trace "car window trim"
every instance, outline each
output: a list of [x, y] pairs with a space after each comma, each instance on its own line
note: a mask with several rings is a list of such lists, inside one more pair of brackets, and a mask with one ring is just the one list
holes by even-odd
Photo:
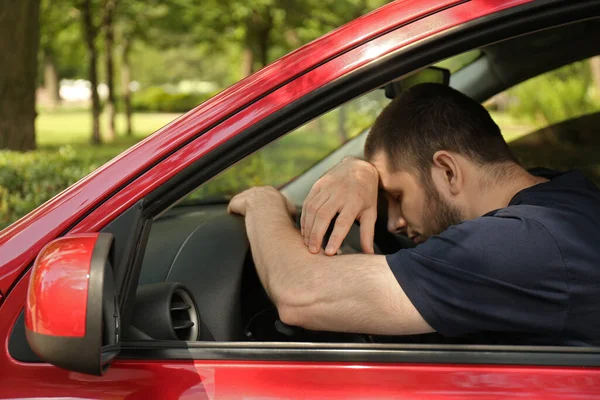
[[600, 367], [600, 348], [584, 347], [461, 345], [378, 344], [343, 343], [343, 344], [319, 343], [214, 342], [129, 342], [122, 345], [119, 359], [136, 360], [233, 360], [241, 361], [318, 362], [378, 363], [411, 364], [468, 364], [503, 365]]

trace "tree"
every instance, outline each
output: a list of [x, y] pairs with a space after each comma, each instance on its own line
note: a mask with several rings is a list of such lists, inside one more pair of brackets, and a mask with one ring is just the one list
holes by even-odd
[[37, 55], [39, 43], [40, 26], [39, 22], [40, 0], [21, 0], [17, 1], [0, 1], [0, 52], [3, 58], [3, 69], [0, 75], [0, 149], [23, 151], [35, 149], [35, 105], [37, 66]]
[[[111, 0], [114, 4], [113, 11], [114, 34], [118, 39], [121, 52], [121, 91], [126, 118], [126, 132], [128, 136], [133, 134], [131, 95], [130, 85], [132, 77], [131, 52], [136, 41], [153, 42], [150, 38], [157, 39], [165, 35], [170, 26], [177, 26], [177, 18], [171, 18], [168, 23], [161, 25], [160, 21], [168, 15], [171, 7], [177, 8], [177, 2], [167, 5], [160, 0], [131, 0], [125, 1]], [[114, 11], [118, 2], [118, 12]], [[109, 87], [109, 93], [114, 91]], [[113, 86], [112, 81], [108, 86]]]
[[122, 46], [122, 60], [121, 73], [122, 91], [122, 95], [126, 120], [126, 134], [129, 136], [133, 135], [132, 113], [131, 94], [131, 71], [130, 54], [132, 43], [131, 39], [125, 39], [125, 40]]
[[[291, 49], [316, 38], [329, 31], [353, 19], [386, 3], [386, 0], [255, 0], [251, 2], [243, 0], [205, 0], [205, 7], [189, 10], [184, 14], [182, 27], [194, 33], [194, 39], [212, 43], [215, 47], [237, 42], [243, 49], [242, 66], [243, 75], [247, 75], [263, 67], [271, 61], [286, 53]], [[274, 52], [275, 47], [278, 51]]]
[[96, 8], [94, 0], [76, 0], [76, 7], [80, 10], [83, 31], [88, 54], [88, 79], [91, 85], [92, 111], [92, 133], [91, 142], [96, 145], [101, 143], [100, 122], [101, 105], [97, 88], [98, 86], [98, 77], [97, 68], [98, 52], [96, 46], [96, 40], [98, 33], [98, 27], [94, 20], [94, 12]]
[[115, 104], [114, 83], [114, 65], [113, 56], [114, 34], [114, 25], [113, 27], [114, 16], [117, 4], [117, 0], [103, 0], [103, 24], [105, 48], [106, 76], [106, 82], [108, 90], [108, 94], [106, 103], [106, 107], [108, 114], [108, 118], [107, 137], [109, 141], [114, 140], [116, 135], [115, 128], [116, 108]]
[[56, 107], [60, 101], [59, 87], [60, 75], [58, 61], [63, 55], [61, 50], [65, 48], [72, 48], [66, 43], [60, 43], [59, 36], [68, 29], [74, 28], [76, 20], [73, 16], [72, 12], [73, 8], [69, 1], [63, 0], [41, 0], [40, 29], [40, 58], [43, 64], [43, 83], [47, 96], [48, 105], [52, 108]]

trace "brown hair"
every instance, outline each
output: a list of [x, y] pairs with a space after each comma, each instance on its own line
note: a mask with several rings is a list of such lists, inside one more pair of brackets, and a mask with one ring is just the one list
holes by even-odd
[[466, 157], [479, 165], [504, 163], [516, 161], [496, 124], [483, 106], [469, 97], [447, 86], [433, 83], [424, 83], [413, 87], [388, 104], [376, 120], [367, 137], [364, 150], [366, 159], [371, 159], [378, 151], [384, 151], [389, 161], [391, 170], [406, 169], [422, 174], [429, 171], [433, 162], [433, 155], [440, 150], [453, 151]]

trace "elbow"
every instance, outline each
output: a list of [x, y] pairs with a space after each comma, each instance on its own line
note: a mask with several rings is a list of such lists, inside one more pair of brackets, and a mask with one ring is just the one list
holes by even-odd
[[306, 321], [303, 317], [302, 312], [298, 308], [287, 306], [277, 306], [278, 313], [279, 315], [279, 319], [284, 323], [291, 326], [306, 327]]
[[277, 309], [281, 322], [292, 326], [296, 326], [304, 328], [308, 328], [311, 324], [313, 310], [315, 310], [318, 299], [310, 292], [300, 292], [296, 290], [289, 290], [285, 292], [280, 292], [278, 296], [274, 296], [273, 301]]

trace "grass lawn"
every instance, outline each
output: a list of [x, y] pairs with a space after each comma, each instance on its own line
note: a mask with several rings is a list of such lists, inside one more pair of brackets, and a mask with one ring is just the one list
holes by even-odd
[[[55, 151], [59, 146], [69, 145], [78, 151], [94, 153], [95, 156], [109, 159], [117, 155], [121, 152], [178, 117], [181, 114], [155, 113], [138, 113], [133, 115], [133, 123], [134, 135], [125, 137], [126, 121], [124, 115], [119, 114], [116, 121], [117, 137], [114, 142], [109, 143], [105, 141], [101, 146], [95, 147], [90, 145], [92, 117], [88, 110], [68, 110], [46, 111], [41, 111], [36, 120], [37, 142], [39, 150]], [[108, 119], [106, 114], [101, 117], [101, 132], [105, 132]]]
[[[156, 113], [138, 113], [133, 115], [133, 122], [134, 132], [133, 136], [125, 136], [126, 121], [124, 116], [120, 114], [117, 117], [117, 139], [112, 143], [105, 142], [99, 147], [90, 147], [91, 127], [91, 116], [88, 110], [61, 109], [53, 112], [41, 111], [36, 120], [37, 138], [37, 143], [40, 150], [54, 151], [60, 146], [69, 145], [79, 151], [92, 153], [96, 156], [109, 159], [117, 155], [121, 152], [178, 117], [180, 114]], [[492, 112], [492, 116], [501, 128], [508, 143], [536, 129], [530, 124], [521, 122], [505, 114]], [[105, 132], [107, 124], [107, 115], [103, 115], [101, 119], [101, 131]], [[321, 147], [316, 142], [316, 148]], [[299, 139], [298, 135], [293, 139]]]

